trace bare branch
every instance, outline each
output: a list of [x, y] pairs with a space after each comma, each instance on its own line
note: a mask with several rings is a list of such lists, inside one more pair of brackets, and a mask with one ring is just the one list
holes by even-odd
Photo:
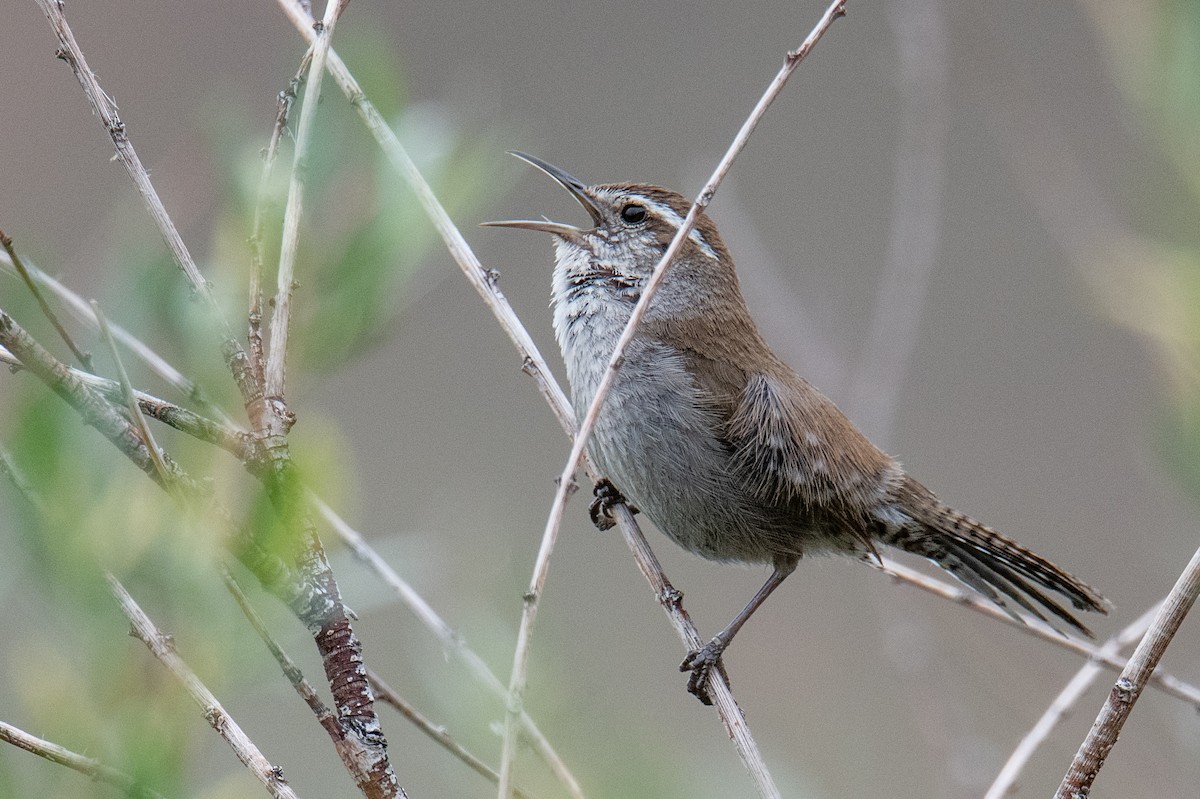
[[150, 458], [164, 485], [169, 482], [169, 473], [161, 451], [158, 446], [141, 411], [139, 403], [105, 318], [97, 302], [93, 301], [91, 305], [102, 335], [108, 347], [118, 373], [119, 382], [124, 400], [134, 424], [146, 445]]
[[[501, 761], [501, 799], [507, 799], [506, 789], [514, 761], [516, 719], [520, 712], [528, 664], [528, 649], [542, 591], [573, 479], [610, 388], [625, 357], [625, 352], [673, 260], [735, 160], [747, 144], [749, 138], [796, 68], [834, 21], [845, 14], [845, 0], [835, 0], [812, 31], [796, 51], [788, 53], [783, 65], [744, 123], [708, 181], [693, 204], [647, 282], [616, 345], [590, 405], [580, 424], [569, 456], [560, 476], [525, 600], [509, 688], [510, 696]], [[766, 776], [765, 780], [756, 780], [756, 786], [763, 797], [779, 796], [778, 790], [764, 770], [751, 776]]]
[[118, 160], [124, 165], [174, 259], [197, 295], [208, 308], [219, 329], [222, 353], [246, 402], [255, 398], [259, 392], [248, 370], [245, 352], [234, 337], [227, 321], [224, 317], [210, 285], [200, 272], [157, 193], [129, 138], [125, 123], [120, 119], [116, 103], [101, 87], [95, 74], [89, 67], [66, 18], [64, 4], [59, 0], [36, 0], [52, 25], [61, 46], [56, 55], [70, 65], [94, 113], [103, 123], [115, 147]]
[[[1022, 770], [1037, 749], [1049, 736], [1103, 670], [1104, 665], [1097, 660], [1089, 660], [1066, 685], [1033, 727], [1022, 739], [989, 788], [984, 799], [1002, 799], [1013, 790]], [[1099, 652], [1105, 656], [1116, 657], [1122, 649], [1142, 637], [1162, 603], [1150, 608], [1118, 634], [1110, 638], [1100, 647]]]
[[264, 392], [268, 397], [281, 399], [285, 396], [287, 343], [290, 329], [290, 304], [294, 281], [294, 267], [299, 244], [299, 227], [304, 209], [303, 205], [308, 166], [307, 161], [330, 44], [337, 20], [349, 0], [327, 0], [323, 21], [315, 26], [316, 38], [312, 46], [309, 74], [297, 129], [292, 172], [285, 212], [276, 292], [270, 327], [270, 347], [266, 358]]
[[[353, 528], [319, 497], [310, 492], [309, 501], [341, 538], [355, 556], [375, 572], [426, 627], [436, 635], [446, 652], [458, 658], [480, 682], [502, 700], [507, 699], [507, 690], [479, 655], [469, 647], [464, 637], [437, 614], [435, 610], [370, 546], [358, 531]], [[531, 717], [523, 712], [521, 718], [523, 733], [539, 755], [574, 799], [583, 799], [582, 789], [571, 771]]]
[[[895, 579], [956, 603], [1006, 624], [1022, 632], [1083, 656], [1113, 671], [1121, 671], [1127, 664], [1126, 660], [1105, 651], [1091, 642], [1059, 632], [1040, 620], [1026, 616], [1019, 620], [975, 594], [961, 587], [932, 578], [885, 556], [879, 564], [872, 558], [865, 562]], [[1151, 684], [1166, 693], [1191, 704], [1200, 712], [1200, 689], [1187, 683], [1157, 668], [1151, 678]]]
[[311, 64], [312, 53], [311, 49], [302, 57], [299, 69], [278, 97], [276, 119], [268, 145], [263, 154], [263, 163], [258, 184], [250, 242], [251, 267], [249, 276], [248, 353], [251, 368], [259, 385], [265, 384], [265, 368], [262, 329], [265, 311], [265, 303], [263, 291], [263, 265], [262, 242], [265, 205], [272, 172], [278, 154], [279, 144], [287, 127], [287, 122], [299, 88], [302, 84]]
[[231, 747], [239, 759], [259, 780], [276, 799], [299, 799], [283, 778], [281, 769], [271, 764], [207, 688], [176, 652], [173, 638], [160, 632], [119, 581], [111, 574], [106, 572], [105, 577], [111, 592], [132, 625], [132, 631], [179, 681], [202, 710], [206, 720]]
[[1121, 729], [1131, 713], [1133, 707], [1182, 621], [1200, 595], [1200, 549], [1197, 549], [1158, 611], [1150, 628], [1140, 642], [1110, 693], [1095, 722], [1076, 754], [1055, 795], [1055, 799], [1076, 799], [1089, 796], [1095, 778], [1115, 744]]
[[[362, 88], [335, 51], [330, 50], [327, 69], [355, 109], [393, 167], [408, 184], [441, 237], [450, 254], [467, 279], [476, 290], [524, 359], [525, 370], [548, 377], [550, 373], [548, 365], [498, 286], [495, 272], [484, 268], [384, 118], [366, 96]], [[565, 430], [572, 433], [576, 425], [566, 396], [554, 380], [538, 380], [538, 386]], [[297, 30], [310, 43], [314, 42], [313, 19], [296, 0], [276, 0]]]
[[132, 777], [95, 759], [81, 755], [52, 742], [32, 735], [0, 720], [0, 739], [52, 762], [71, 768], [95, 780], [114, 786], [126, 795], [135, 799], [163, 799], [162, 795], [140, 784]]
[[891, 219], [887, 255], [878, 284], [862, 359], [848, 393], [848, 415], [871, 428], [872, 438], [886, 452], [892, 437], [897, 400], [914, 352], [929, 281], [936, 266], [941, 231], [942, 185], [945, 172], [945, 146], [949, 131], [949, 114], [947, 98], [949, 62], [946, 27], [937, 0], [902, 0], [886, 4], [900, 58], [896, 79], [903, 102], [899, 121]]
[[45, 299], [40, 289], [14, 248], [12, 238], [0, 231], [0, 244], [6, 252], [12, 265], [35, 298], [44, 314], [84, 369], [88, 371], [94, 371], [90, 355], [79, 348], [71, 336], [63, 326]]
[[274, 639], [227, 566], [222, 563], [219, 567], [223, 581], [252, 627], [266, 646], [297, 693], [311, 709], [319, 722], [329, 735], [339, 756], [356, 783], [368, 782], [371, 776], [362, 769], [360, 762], [361, 749], [356, 738], [347, 736], [337, 717], [320, 698], [300, 669]]
[[[224, 424], [231, 426], [232, 422], [226, 414], [206, 399], [198, 385], [186, 377], [152, 349], [119, 325], [110, 321], [110, 329], [115, 339], [127, 348], [152, 371], [174, 386], [185, 396], [203, 405]], [[32, 264], [24, 263], [26, 270], [35, 281], [48, 289], [65, 303], [72, 316], [92, 330], [98, 332], [98, 325], [88, 302], [78, 294]], [[0, 267], [8, 267], [16, 270], [7, 253], [0, 253]]]
[[[243, 461], [250, 457], [251, 445], [245, 432], [219, 423], [140, 390], [133, 391], [141, 412], [193, 437], [224, 449]], [[111, 402], [119, 404], [124, 401], [123, 390], [118, 382], [70, 367], [70, 373], [84, 383], [95, 388]], [[0, 346], [0, 363], [8, 364], [12, 369], [24, 369], [23, 363], [5, 349]]]
[[[496, 785], [499, 779], [498, 773], [477, 757], [456, 742], [442, 726], [436, 725], [405, 700], [376, 674], [368, 669], [368, 676], [381, 702], [389, 704], [429, 737], [461, 760], [472, 769]], [[514, 794], [521, 799], [532, 799], [529, 794], [519, 788], [514, 788]]]

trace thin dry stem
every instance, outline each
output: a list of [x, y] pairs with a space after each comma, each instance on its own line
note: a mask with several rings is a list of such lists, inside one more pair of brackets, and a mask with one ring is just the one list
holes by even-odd
[[[586, 445], [617, 372], [624, 361], [625, 353], [672, 262], [735, 160], [792, 73], [837, 18], [845, 15], [845, 0], [835, 0], [797, 50], [788, 54], [782, 67], [761, 97], [690, 209], [646, 284], [625, 328], [615, 347], [589, 408], [583, 419], [560, 477], [525, 600], [510, 682], [509, 712], [506, 716], [501, 765], [501, 799], [508, 799], [505, 790], [511, 773], [515, 751], [515, 729], [525, 685], [529, 643], [549, 565], [575, 472], [579, 467]], [[755, 784], [763, 797], [779, 796], [778, 790], [768, 776]]]
[[1158, 611], [1149, 629], [1136, 648], [1109, 695], [1090, 731], [1078, 750], [1055, 795], [1055, 799], [1082, 799], [1090, 795], [1092, 785], [1116, 741], [1136, 702], [1186, 615], [1200, 595], [1200, 549], [1197, 549]]
[[900, 58], [896, 82], [903, 102], [897, 131], [898, 145], [895, 162], [890, 230], [886, 257], [876, 292], [860, 368], [856, 372], [848, 396], [848, 414], [862, 424], [868, 425], [877, 444], [886, 451], [893, 432], [897, 399], [916, 346], [929, 280], [937, 264], [940, 236], [943, 180], [945, 172], [945, 146], [949, 131], [947, 31], [938, 0], [903, 0], [886, 4]]
[[198, 296], [209, 310], [220, 331], [222, 353], [244, 398], [248, 403], [256, 394], [257, 388], [250, 379], [245, 352], [233, 335], [230, 327], [221, 310], [210, 285], [201, 273], [164, 206], [130, 140], [125, 123], [120, 119], [115, 101], [103, 90], [85, 58], [66, 19], [64, 3], [59, 0], [36, 0], [48, 19], [61, 45], [56, 55], [71, 66], [95, 114], [103, 123], [115, 147], [117, 158], [125, 167], [175, 261]]
[[[375, 572], [426, 627], [436, 635], [447, 652], [457, 657], [480, 682], [502, 700], [507, 699], [507, 689], [478, 654], [470, 648], [462, 635], [439, 616], [436, 612], [366, 541], [361, 534], [336, 513], [325, 501], [310, 492], [309, 501], [341, 538], [355, 556]], [[523, 733], [531, 745], [574, 799], [583, 799], [582, 789], [566, 764], [528, 713], [522, 713], [521, 720]]]
[[282, 777], [282, 770], [272, 765], [208, 689], [176, 652], [173, 639], [168, 635], [161, 633], [120, 582], [109, 572], [104, 575], [112, 594], [131, 623], [133, 634], [145, 643], [152, 653], [179, 681], [202, 710], [206, 720], [234, 751], [238, 758], [259, 780], [276, 799], [297, 799], [297, 795]]
[[[1091, 642], [1059, 632], [1040, 620], [1026, 616], [1019, 620], [967, 589], [932, 578], [884, 556], [879, 564], [873, 558], [865, 561], [890, 577], [966, 607], [1012, 627], [1024, 633], [1080, 655], [1102, 665], [1109, 670], [1119, 672], [1126, 667], [1128, 661], [1104, 651]], [[1200, 712], [1200, 689], [1169, 674], [1156, 668], [1150, 682], [1161, 691], [1191, 704]]]
[[118, 373], [119, 382], [125, 403], [135, 426], [142, 438], [149, 453], [150, 458], [164, 485], [169, 485], [171, 476], [157, 443], [141, 410], [139, 402], [121, 358], [107, 321], [97, 302], [93, 301], [91, 306], [103, 338], [108, 347]]
[[[135, 390], [134, 395], [142, 412], [193, 437], [224, 449], [243, 461], [250, 457], [251, 446], [245, 432], [219, 423], [140, 390]], [[97, 389], [113, 403], [124, 402], [123, 390], [118, 382], [70, 367], [68, 372], [83, 383]], [[8, 365], [15, 370], [23, 369], [24, 365], [6, 349], [0, 346], [0, 362]]]
[[[161, 377], [187, 397], [203, 405], [225, 425], [232, 425], [230, 418], [219, 408], [207, 401], [198, 385], [183, 374], [147, 345], [118, 324], [110, 322], [110, 329], [114, 337], [152, 371]], [[81, 296], [32, 264], [25, 263], [25, 267], [33, 279], [48, 289], [65, 304], [74, 318], [95, 332], [99, 332], [95, 317], [88, 302]], [[7, 253], [0, 253], [0, 266], [16, 270]]]
[[[328, 59], [328, 71], [357, 112], [392, 165], [413, 191], [461, 271], [478, 293], [525, 360], [525, 368], [549, 377], [549, 366], [496, 283], [495, 273], [484, 268], [384, 118], [366, 96], [362, 88], [335, 51], [331, 50]], [[565, 430], [572, 433], [576, 427], [567, 397], [553, 380], [540, 380], [538, 386]], [[313, 20], [297, 0], [277, 0], [278, 4], [299, 32], [311, 43], [316, 36], [311, 28]]]
[[38, 303], [42, 311], [81, 365], [86, 371], [94, 371], [90, 354], [81, 350], [50, 307], [36, 282], [15, 249], [11, 238], [0, 230], [0, 242], [8, 256], [10, 262]]
[[301, 670], [274, 639], [236, 579], [225, 564], [220, 564], [220, 571], [223, 581], [252, 627], [266, 646], [297, 693], [313, 712], [319, 723], [328, 733], [343, 764], [356, 782], [360, 784], [369, 780], [370, 776], [361, 769], [359, 761], [354, 755], [353, 748], [347, 745], [345, 730], [336, 716], [321, 699], [311, 684], [303, 675]]
[[308, 167], [307, 162], [327, 59], [336, 22], [349, 0], [327, 0], [324, 17], [317, 29], [303, 102], [297, 127], [292, 172], [285, 211], [275, 301], [271, 317], [269, 350], [266, 357], [264, 391], [267, 397], [284, 398], [286, 383], [286, 357], [290, 323], [291, 296], [294, 287], [295, 264], [299, 243], [299, 226], [304, 210], [304, 197]]
[[[380, 701], [390, 705], [416, 726], [420, 730], [476, 772], [494, 784], [498, 783], [499, 776], [497, 772], [454, 740], [442, 726], [435, 724], [404, 699], [375, 673], [368, 669], [368, 676]], [[521, 799], [533, 799], [530, 795], [519, 788], [514, 788], [514, 794]]]
[[[632, 513], [626, 504], [620, 504], [613, 508], [614, 516], [641, 572], [650, 585], [685, 647], [686, 651], [697, 651], [703, 644], [703, 640], [682, 605], [682, 594], [669, 582], [648, 543], [633, 520]], [[720, 669], [713, 669], [707, 687], [710, 698], [738, 754], [760, 794], [764, 796], [781, 796], [776, 788], [744, 715]]]
[[[1056, 727], [1073, 708], [1083, 694], [1103, 671], [1104, 665], [1096, 660], [1089, 660], [1070, 680], [1028, 733], [1022, 739], [1002, 768], [983, 799], [1002, 799], [1014, 789], [1022, 771], [1037, 749], [1045, 742]], [[1100, 647], [1099, 652], [1107, 656], [1116, 657], [1124, 647], [1131, 645], [1146, 632], [1159, 608], [1161, 603], [1150, 608], [1118, 634], [1110, 638]]]
[[95, 759], [74, 752], [59, 745], [28, 733], [0, 720], [0, 739], [52, 762], [68, 767], [85, 775], [94, 780], [114, 786], [124, 794], [135, 799], [163, 799], [162, 795], [139, 783], [132, 777]]
[[250, 243], [250, 255], [248, 327], [248, 353], [251, 369], [259, 385], [265, 385], [265, 364], [262, 331], [262, 324], [265, 313], [265, 301], [262, 287], [264, 267], [262, 249], [264, 214], [270, 182], [280, 143], [287, 128], [287, 122], [299, 88], [302, 84], [311, 64], [312, 53], [311, 48], [302, 58], [299, 69], [278, 97], [276, 119], [268, 145], [263, 154], [263, 163], [258, 183]]

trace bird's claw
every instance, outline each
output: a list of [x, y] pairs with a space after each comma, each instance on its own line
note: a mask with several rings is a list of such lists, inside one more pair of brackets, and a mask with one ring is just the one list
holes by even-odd
[[625, 503], [632, 513], [639, 513], [638, 509], [628, 504], [621, 492], [605, 477], [596, 483], [594, 489], [594, 498], [589, 507], [589, 515], [592, 522], [599, 530], [605, 531], [615, 526], [616, 522], [613, 512], [614, 505]]
[[727, 644], [717, 636], [700, 649], [689, 653], [679, 667], [681, 672], [690, 671], [687, 690], [705, 705], [713, 705], [708, 689], [710, 675], [714, 667], [728, 685], [729, 679], [721, 658]]

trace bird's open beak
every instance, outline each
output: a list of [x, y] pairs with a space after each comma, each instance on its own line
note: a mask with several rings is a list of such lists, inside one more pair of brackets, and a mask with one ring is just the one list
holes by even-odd
[[[566, 189], [581, 205], [589, 214], [595, 226], [602, 224], [604, 218], [600, 208], [592, 197], [586, 185], [565, 171], [531, 155], [513, 151], [511, 154], [539, 168]], [[481, 223], [481, 226], [500, 227], [540, 231], [568, 238], [575, 236], [584, 231], [580, 228], [574, 226], [547, 220], [506, 220]]]

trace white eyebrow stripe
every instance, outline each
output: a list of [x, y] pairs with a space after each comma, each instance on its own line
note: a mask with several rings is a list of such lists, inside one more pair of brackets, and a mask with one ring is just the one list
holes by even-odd
[[[683, 218], [670, 206], [645, 197], [641, 197], [647, 207], [657, 213], [659, 217], [674, 225], [676, 232], [683, 223]], [[706, 255], [714, 260], [719, 260], [718, 256], [697, 228], [693, 227], [689, 236], [701, 249]]]

